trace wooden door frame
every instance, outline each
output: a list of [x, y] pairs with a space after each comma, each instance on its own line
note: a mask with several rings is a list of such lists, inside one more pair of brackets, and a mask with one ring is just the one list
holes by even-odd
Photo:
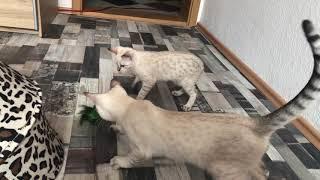
[[[197, 22], [197, 19], [201, 0], [191, 0], [187, 20], [184, 22], [176, 22], [170, 21], [145, 18], [128, 16], [122, 15], [113, 15], [109, 14], [104, 15], [101, 13], [92, 12], [74, 13], [76, 14], [80, 14], [85, 16], [89, 16], [102, 18], [119, 19], [128, 19], [132, 20], [149, 22], [154, 23], [165, 24], [169, 25], [186, 26], [190, 27], [195, 26], [196, 26]], [[83, 1], [85, 0], [72, 0], [72, 10], [79, 12], [83, 11]]]

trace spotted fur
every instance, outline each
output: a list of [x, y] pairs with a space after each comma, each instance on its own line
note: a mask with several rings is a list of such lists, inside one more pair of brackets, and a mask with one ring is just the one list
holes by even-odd
[[131, 48], [124, 47], [120, 47], [109, 49], [116, 54], [118, 65], [120, 67], [125, 66], [122, 68], [120, 68], [120, 72], [125, 71], [131, 71], [136, 77], [132, 86], [140, 80], [142, 81], [142, 87], [138, 94], [137, 99], [144, 99], [157, 81], [171, 81], [178, 85], [182, 87], [180, 90], [174, 91], [171, 93], [175, 96], [180, 96], [184, 93], [186, 93], [190, 96], [187, 103], [181, 108], [185, 111], [190, 111], [196, 99], [197, 93], [196, 95], [195, 85], [204, 69], [203, 62], [196, 56], [190, 53], [182, 52], [174, 52], [168, 51], [156, 52], [138, 51]]

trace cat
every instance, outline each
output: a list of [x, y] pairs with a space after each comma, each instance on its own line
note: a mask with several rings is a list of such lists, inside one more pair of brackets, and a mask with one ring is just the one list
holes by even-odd
[[307, 84], [297, 96], [285, 105], [277, 110], [265, 116], [253, 118], [230, 113], [206, 113], [170, 111], [162, 109], [154, 105], [149, 100], [137, 100], [128, 96], [126, 92], [117, 81], [111, 81], [111, 91], [101, 94], [84, 93], [87, 98], [92, 100], [96, 107], [98, 112], [103, 119], [116, 122], [113, 128], [120, 132], [124, 133], [128, 136], [131, 152], [126, 156], [116, 156], [112, 158], [110, 164], [115, 168], [130, 168], [141, 161], [155, 157], [165, 157], [180, 162], [188, 162], [206, 170], [218, 180], [248, 180], [252, 179], [261, 180], [265, 180], [266, 178], [260, 165], [261, 159], [267, 148], [271, 134], [291, 121], [319, 98], [320, 94], [320, 36], [315, 33], [312, 23], [306, 19], [302, 25], [305, 35], [309, 42], [313, 52], [315, 65], [312, 76]]
[[181, 108], [185, 111], [190, 111], [196, 99], [197, 94], [196, 92], [195, 85], [204, 69], [203, 62], [196, 56], [190, 53], [180, 52], [174, 52], [166, 51], [158, 52], [138, 51], [131, 48], [118, 46], [120, 47], [108, 49], [112, 52], [116, 54], [116, 59], [118, 66], [118, 70], [123, 73], [126, 72], [131, 72], [136, 76], [132, 86], [133, 87], [138, 81], [142, 80], [142, 87], [138, 94], [137, 99], [144, 99], [151, 89], [155, 85], [156, 81], [171, 81], [178, 85], [182, 87], [180, 90], [174, 91], [171, 93], [175, 96], [181, 96], [185, 92], [190, 96], [186, 104]]

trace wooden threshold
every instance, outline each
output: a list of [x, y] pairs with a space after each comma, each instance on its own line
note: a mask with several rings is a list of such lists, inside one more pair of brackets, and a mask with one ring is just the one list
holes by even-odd
[[[276, 92], [263, 80], [252, 70], [239, 58], [221, 42], [202, 25], [198, 22], [197, 29], [223, 54], [242, 74], [261, 92], [278, 108], [282, 106], [287, 103], [280, 95]], [[320, 132], [315, 129], [306, 119], [300, 117], [293, 121], [292, 122], [293, 124], [316, 148], [320, 150]]]

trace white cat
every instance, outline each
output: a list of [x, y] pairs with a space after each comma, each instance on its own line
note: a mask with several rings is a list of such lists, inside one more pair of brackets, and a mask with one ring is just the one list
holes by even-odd
[[184, 111], [190, 111], [196, 99], [197, 94], [196, 93], [195, 85], [198, 80], [203, 72], [204, 66], [202, 61], [196, 56], [190, 53], [180, 52], [172, 52], [168, 51], [156, 52], [138, 51], [131, 48], [125, 47], [116, 47], [109, 50], [116, 54], [117, 61], [120, 72], [124, 72], [131, 71], [136, 77], [134, 81], [132, 87], [140, 80], [142, 81], [142, 87], [138, 94], [137, 99], [144, 99], [149, 92], [157, 81], [172, 81], [177, 85], [182, 87], [180, 90], [171, 92], [175, 96], [179, 96], [186, 92], [190, 96], [188, 102], [182, 107]]

